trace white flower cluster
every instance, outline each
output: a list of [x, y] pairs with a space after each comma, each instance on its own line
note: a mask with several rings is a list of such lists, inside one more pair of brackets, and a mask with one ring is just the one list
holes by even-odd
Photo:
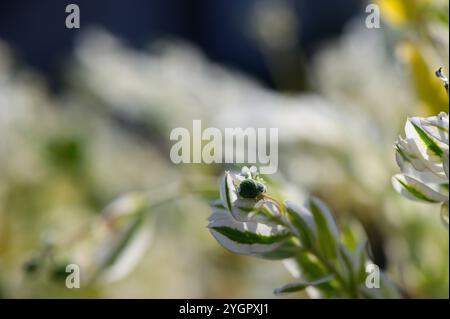
[[212, 205], [212, 214], [209, 219], [209, 228], [211, 233], [222, 246], [232, 252], [269, 259], [290, 259], [296, 266], [301, 274], [300, 281], [289, 283], [273, 291], [277, 294], [300, 291], [310, 287], [322, 297], [331, 297], [374, 298], [390, 296], [398, 296], [396, 290], [382, 274], [383, 289], [377, 292], [368, 290], [365, 284], [366, 278], [365, 267], [370, 261], [366, 248], [368, 243], [364, 240], [358, 240], [351, 246], [342, 242], [338, 226], [328, 207], [318, 199], [310, 196], [302, 206], [289, 201], [281, 203], [266, 193], [266, 186], [255, 168], [244, 168], [240, 174], [225, 172], [220, 185], [220, 199]]
[[[266, 200], [259, 196], [255, 196], [255, 198], [244, 198], [239, 195], [239, 186], [246, 178], [261, 184], [263, 181], [257, 177], [257, 170], [253, 167], [250, 169], [243, 167], [241, 174], [234, 174], [226, 171], [220, 183], [220, 200], [212, 204], [212, 214], [209, 219], [209, 223], [208, 227], [215, 238], [219, 243], [227, 249], [235, 253], [242, 254], [257, 255], [261, 257], [278, 250], [282, 246], [286, 245], [295, 248], [289, 239], [290, 235], [286, 228], [270, 220], [272, 218], [281, 217], [280, 209], [274, 201]], [[289, 257], [289, 253], [280, 255], [279, 258], [284, 258]]]
[[423, 118], [419, 117], [408, 118], [405, 127], [405, 138], [400, 137], [395, 145], [396, 149], [396, 160], [401, 170], [402, 174], [397, 174], [392, 177], [392, 182], [396, 191], [408, 198], [414, 200], [432, 203], [442, 203], [441, 214], [444, 223], [448, 226], [449, 179], [449, 119], [447, 113], [441, 113], [436, 116]]

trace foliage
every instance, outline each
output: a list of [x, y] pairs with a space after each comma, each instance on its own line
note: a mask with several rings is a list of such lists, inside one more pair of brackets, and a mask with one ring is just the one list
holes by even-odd
[[[417, 117], [409, 118], [405, 126], [406, 138], [400, 137], [395, 145], [396, 151], [396, 159], [402, 173], [392, 177], [392, 182], [395, 190], [409, 199], [431, 203], [441, 203], [441, 217], [444, 224], [448, 227], [449, 177], [449, 123], [448, 114], [441, 112], [436, 116], [424, 118]], [[443, 76], [440, 68], [436, 74], [443, 79], [444, 85], [448, 93], [448, 79]]]
[[384, 281], [381, 287], [372, 291], [366, 286], [367, 275], [365, 266], [371, 262], [367, 253], [365, 240], [359, 241], [354, 247], [350, 247], [341, 241], [339, 229], [333, 216], [327, 206], [317, 198], [311, 197], [302, 206], [289, 201], [282, 203], [264, 193], [258, 195], [251, 199], [239, 195], [238, 188], [250, 178], [261, 183], [261, 179], [254, 168], [252, 174], [248, 173], [248, 168], [244, 167], [242, 173], [237, 175], [226, 171], [220, 183], [220, 200], [211, 205], [212, 211], [208, 227], [217, 241], [227, 249], [235, 253], [270, 259], [281, 259], [292, 258], [297, 264], [301, 271], [302, 281], [291, 283], [275, 290], [276, 294], [301, 291], [309, 287], [313, 287], [320, 291], [321, 296], [328, 297], [367, 298], [398, 296], [396, 291]]

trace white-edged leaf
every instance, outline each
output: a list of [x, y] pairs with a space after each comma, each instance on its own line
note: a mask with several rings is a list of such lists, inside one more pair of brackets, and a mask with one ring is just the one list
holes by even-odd
[[425, 163], [426, 160], [421, 156], [419, 158], [415, 157], [414, 159], [412, 154], [407, 154], [397, 143], [396, 161], [401, 170], [402, 174], [412, 177], [425, 183], [429, 183], [438, 184], [444, 182], [448, 180], [447, 176], [443, 173], [441, 168], [439, 164], [435, 163]]
[[401, 174], [397, 174], [392, 177], [392, 183], [395, 190], [407, 198], [412, 200], [428, 202], [436, 203], [441, 202], [448, 200], [448, 193], [447, 196], [433, 189], [421, 182], [411, 177]]
[[243, 222], [259, 222], [264, 223], [271, 226], [276, 225], [272, 217], [280, 215], [278, 208], [271, 202], [263, 200], [248, 199], [242, 198], [238, 198], [234, 203], [231, 209], [231, 214], [236, 221]]
[[299, 238], [301, 242], [303, 247], [308, 248], [312, 247], [316, 239], [316, 227], [313, 216], [305, 207], [297, 204], [290, 201], [286, 201], [285, 204], [287, 212], [287, 216], [288, 222], [292, 230]]
[[296, 292], [301, 291], [311, 286], [316, 286], [327, 282], [333, 279], [333, 275], [329, 275], [310, 281], [305, 281], [290, 283], [285, 285], [285, 286], [278, 288], [274, 290], [274, 294], [279, 294]]
[[148, 247], [150, 243], [153, 232], [152, 221], [146, 217], [143, 213], [138, 213], [129, 221], [118, 229], [111, 230], [109, 235], [105, 238], [94, 252], [93, 264], [92, 266], [93, 275], [90, 281], [98, 279], [102, 281], [110, 282], [120, 280], [130, 273], [141, 258]]
[[225, 172], [220, 184], [220, 197], [222, 201], [224, 206], [230, 213], [233, 206], [233, 204], [237, 199], [237, 195], [236, 191], [231, 174], [229, 172]]
[[420, 121], [422, 128], [431, 136], [436, 140], [440, 142], [449, 145], [449, 122], [448, 115], [442, 112], [439, 115], [422, 119]]
[[317, 231], [317, 242], [319, 250], [321, 251], [325, 258], [332, 259], [336, 257], [337, 245], [339, 241], [339, 231], [336, 223], [331, 213], [326, 205], [320, 200], [316, 198], [312, 197], [306, 201], [305, 206], [311, 213], [313, 216]]
[[271, 260], [282, 260], [294, 257], [298, 254], [300, 247], [293, 239], [289, 238], [288, 239], [283, 241], [281, 245], [276, 249], [273, 251], [256, 255], [258, 257]]
[[[403, 139], [400, 137], [396, 144], [397, 155], [396, 159], [398, 164], [402, 171], [402, 173], [406, 174], [405, 167], [403, 167], [403, 162], [409, 163], [419, 172], [427, 172], [426, 174], [430, 173], [436, 175], [437, 178], [444, 180], [446, 177], [443, 171], [442, 166], [442, 157], [439, 157], [432, 154], [430, 155], [426, 146], [418, 137], [414, 138], [409, 138]], [[415, 132], [414, 128], [409, 130], [411, 130]], [[408, 125], [412, 127], [411, 123]]]
[[233, 217], [238, 221], [244, 222], [249, 220], [251, 216], [252, 211], [256, 209], [258, 204], [258, 201], [254, 199], [237, 198], [233, 203], [233, 204], [230, 211]]
[[422, 142], [417, 144], [420, 146], [425, 147], [425, 152], [422, 154], [426, 154], [429, 157], [435, 157], [442, 158], [443, 154], [443, 150], [434, 138], [426, 131], [422, 127], [420, 122], [420, 118], [410, 118], [407, 122], [405, 127], [405, 131], [407, 138], [413, 137], [417, 141]]
[[211, 218], [208, 227], [211, 233], [214, 237], [222, 246], [231, 251], [240, 254], [260, 254], [272, 252], [283, 244], [284, 241], [290, 237], [289, 231], [280, 226], [271, 226], [261, 223], [249, 221], [243, 222], [236, 221], [227, 211], [216, 208], [212, 211], [215, 218]]

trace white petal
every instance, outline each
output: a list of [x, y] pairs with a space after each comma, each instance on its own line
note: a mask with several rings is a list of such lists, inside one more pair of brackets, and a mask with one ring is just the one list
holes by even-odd
[[250, 168], [250, 172], [251, 174], [256, 175], [258, 172], [258, 170], [256, 166], [251, 166]]
[[252, 171], [247, 167], [247, 166], [243, 166], [241, 169], [241, 175], [246, 176], [248, 176], [246, 175]]

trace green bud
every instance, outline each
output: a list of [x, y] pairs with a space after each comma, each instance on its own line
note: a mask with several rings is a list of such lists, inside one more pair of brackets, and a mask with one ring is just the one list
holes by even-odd
[[255, 198], [262, 194], [266, 191], [266, 187], [263, 184], [252, 179], [245, 179], [239, 184], [238, 191], [239, 196], [243, 197], [244, 198]]

